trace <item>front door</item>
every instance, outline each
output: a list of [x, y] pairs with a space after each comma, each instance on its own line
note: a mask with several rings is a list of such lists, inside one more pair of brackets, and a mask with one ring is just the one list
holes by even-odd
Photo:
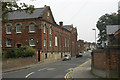
[[20, 48], [21, 46], [21, 44], [17, 44], [17, 48]]
[[38, 50], [38, 63], [40, 60], [40, 50]]

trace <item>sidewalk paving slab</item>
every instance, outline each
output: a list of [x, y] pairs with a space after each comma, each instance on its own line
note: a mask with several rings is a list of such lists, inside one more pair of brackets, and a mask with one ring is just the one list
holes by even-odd
[[92, 74], [91, 69], [91, 59], [88, 61], [84, 63], [86, 64], [82, 63], [84, 64], [79, 66], [75, 68], [74, 68], [68, 76], [68, 78], [100, 78]]

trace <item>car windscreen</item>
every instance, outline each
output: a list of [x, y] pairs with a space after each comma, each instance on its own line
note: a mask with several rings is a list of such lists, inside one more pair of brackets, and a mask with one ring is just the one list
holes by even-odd
[[63, 56], [65, 57], [69, 56], [67, 55]]

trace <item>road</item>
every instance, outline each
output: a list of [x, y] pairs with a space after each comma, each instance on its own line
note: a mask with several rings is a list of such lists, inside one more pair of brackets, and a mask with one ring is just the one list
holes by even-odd
[[91, 58], [90, 53], [86, 52], [83, 57], [77, 58], [75, 58], [75, 57], [68, 61], [58, 61], [53, 63], [42, 65], [37, 66], [30, 68], [17, 71], [11, 72], [6, 73], [1, 76], [4, 78], [64, 78], [65, 74], [67, 74], [67, 72], [68, 72], [72, 69], [78, 66], [86, 61]]

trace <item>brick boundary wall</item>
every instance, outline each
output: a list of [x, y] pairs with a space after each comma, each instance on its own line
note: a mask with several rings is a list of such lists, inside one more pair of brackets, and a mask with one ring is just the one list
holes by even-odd
[[[2, 69], [4, 70], [13, 68], [27, 66], [32, 64], [35, 65], [33, 64], [48, 63], [55, 62], [62, 59], [61, 54], [61, 52], [58, 53], [58, 52], [49, 53], [51, 52], [47, 53], [47, 58], [45, 58], [45, 53], [41, 53], [41, 58], [42, 58], [40, 62], [39, 63], [38, 62], [37, 56], [30, 57], [24, 58], [8, 59], [6, 59], [2, 60]], [[63, 52], [63, 56], [67, 54], [71, 54], [69, 52], [65, 52], [64, 54]]]
[[100, 77], [105, 78], [120, 78], [120, 46], [109, 46], [104, 49], [101, 49], [93, 50], [92, 57], [92, 62], [91, 69], [92, 73]]

